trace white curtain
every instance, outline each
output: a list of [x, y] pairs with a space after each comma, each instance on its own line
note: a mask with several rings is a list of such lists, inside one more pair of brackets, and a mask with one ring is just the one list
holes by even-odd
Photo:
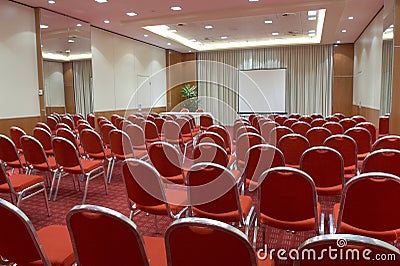
[[283, 68], [287, 69], [286, 86], [286, 104], [288, 113], [294, 112], [304, 114], [319, 113], [326, 115], [331, 113], [332, 98], [333, 66], [333, 45], [309, 45], [307, 46], [293, 46], [237, 50], [203, 52], [197, 53], [198, 87], [202, 106], [206, 111], [210, 111], [222, 123], [231, 124], [234, 120], [237, 109], [238, 75], [238, 70]]
[[92, 77], [92, 65], [91, 60], [81, 60], [77, 61], [73, 61], [73, 71], [74, 83], [75, 99], [76, 113], [80, 113], [86, 117], [87, 114], [92, 113], [94, 109], [93, 106], [93, 100]]
[[382, 50], [382, 77], [381, 81], [382, 87], [381, 85], [380, 111], [380, 115], [384, 115], [391, 112], [391, 102], [392, 84], [393, 62], [393, 40], [384, 40]]

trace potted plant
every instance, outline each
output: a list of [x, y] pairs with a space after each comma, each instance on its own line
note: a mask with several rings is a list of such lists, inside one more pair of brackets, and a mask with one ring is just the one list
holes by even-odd
[[183, 104], [183, 108], [187, 108], [190, 112], [193, 112], [197, 110], [199, 102], [198, 97], [197, 99], [198, 95], [197, 87], [188, 83], [182, 87], [181, 95], [184, 99]]

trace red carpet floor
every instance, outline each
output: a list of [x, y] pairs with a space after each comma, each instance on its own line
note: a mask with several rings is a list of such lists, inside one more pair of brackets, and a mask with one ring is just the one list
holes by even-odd
[[[66, 215], [73, 206], [80, 204], [83, 196], [83, 191], [75, 191], [73, 185], [71, 177], [65, 175], [62, 179], [57, 199], [55, 202], [53, 200], [49, 202], [51, 210], [51, 215], [49, 218], [47, 215], [42, 195], [37, 195], [22, 202], [21, 208], [32, 221], [37, 230], [45, 226], [53, 224], [66, 224]], [[108, 195], [105, 195], [104, 186], [101, 178], [94, 179], [90, 183], [86, 203], [108, 207], [128, 216], [129, 212], [128, 205], [121, 174], [120, 164], [116, 164], [112, 180], [108, 188]], [[295, 234], [269, 227], [266, 229], [266, 236], [268, 249], [278, 249], [283, 248], [287, 250], [291, 248], [296, 248], [305, 240], [315, 235], [315, 232], [296, 232]], [[133, 219], [144, 235], [155, 236], [154, 215], [146, 216], [143, 212]], [[339, 197], [320, 198], [323, 212], [330, 212], [331, 208], [335, 201], [339, 201]], [[162, 236], [168, 226], [173, 221], [169, 218], [165, 217], [158, 217], [159, 236]], [[275, 265], [292, 265], [292, 263], [283, 261], [278, 261]], [[260, 229], [258, 237], [258, 246], [261, 246], [262, 238]], [[10, 201], [9, 195], [2, 194], [1, 197]], [[85, 183], [81, 183], [82, 189]]]

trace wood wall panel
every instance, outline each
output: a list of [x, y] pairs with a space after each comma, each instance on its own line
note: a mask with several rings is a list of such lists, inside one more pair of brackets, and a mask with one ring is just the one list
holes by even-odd
[[21, 128], [28, 134], [32, 134], [33, 129], [36, 125], [36, 123], [41, 121], [41, 116], [36, 116], [38, 117], [18, 118], [4, 119], [0, 119], [0, 134], [4, 134], [8, 136], [9, 136], [9, 130], [11, 126], [17, 126]]
[[352, 109], [353, 115], [361, 115], [365, 117], [367, 121], [372, 122], [377, 128], [379, 124], [379, 120], [380, 110], [354, 105], [353, 104]]
[[49, 115], [53, 113], [63, 114], [67, 112], [65, 112], [65, 107], [46, 107], [46, 114]]
[[72, 62], [64, 62], [63, 65], [64, 86], [65, 104], [65, 112], [68, 113], [74, 114], [76, 113], [75, 102], [75, 94], [73, 84], [73, 79]]
[[353, 82], [354, 48], [354, 44], [345, 44], [336, 46], [334, 52], [334, 64], [333, 83], [332, 106], [332, 113], [340, 112], [348, 116], [353, 116], [353, 106], [352, 102], [353, 98]]

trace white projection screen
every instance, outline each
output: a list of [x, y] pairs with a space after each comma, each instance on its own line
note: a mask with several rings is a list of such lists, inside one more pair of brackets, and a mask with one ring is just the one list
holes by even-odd
[[286, 69], [263, 69], [259, 70], [245, 70], [239, 71], [239, 89], [238, 114], [254, 113], [285, 113], [286, 111], [285, 105], [286, 77]]

